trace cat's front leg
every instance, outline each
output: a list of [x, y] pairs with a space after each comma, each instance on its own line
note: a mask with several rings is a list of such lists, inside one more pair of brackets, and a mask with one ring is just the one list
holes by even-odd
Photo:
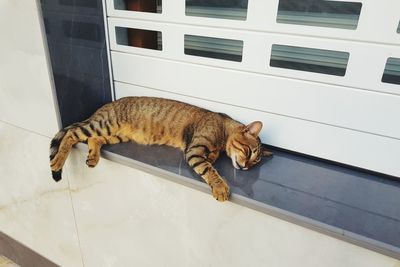
[[210, 185], [213, 197], [219, 201], [224, 201], [228, 200], [230, 192], [229, 186], [226, 182], [219, 174], [215, 169], [210, 162], [206, 161], [204, 161], [198, 165], [195, 163], [191, 164], [189, 163], [196, 173], [200, 175], [205, 181], [208, 185]]
[[193, 146], [186, 151], [185, 156], [186, 161], [193, 169], [196, 173], [200, 175], [211, 188], [213, 196], [219, 201], [224, 201], [228, 199], [230, 192], [229, 187], [225, 180], [221, 177], [217, 171], [212, 165], [210, 161], [214, 161], [215, 159], [208, 159], [209, 150], [206, 146], [198, 145], [197, 146]]
[[205, 179], [210, 186], [212, 191], [213, 197], [219, 201], [224, 201], [228, 200], [230, 194], [230, 190], [228, 185], [225, 180], [221, 177], [215, 169], [211, 166], [212, 169], [210, 170], [207, 178], [206, 179], [203, 175], [202, 178]]

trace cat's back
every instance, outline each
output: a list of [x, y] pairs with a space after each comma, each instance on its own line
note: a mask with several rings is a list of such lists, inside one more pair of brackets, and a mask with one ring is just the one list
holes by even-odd
[[211, 112], [202, 108], [175, 100], [156, 97], [125, 97], [113, 102], [114, 110], [122, 115], [126, 118], [137, 119], [150, 119], [158, 121], [182, 121], [183, 118], [194, 119], [206, 113]]
[[115, 114], [116, 120], [121, 127], [118, 132], [124, 136], [141, 144], [165, 144], [181, 148], [185, 148], [182, 137], [186, 127], [197, 124], [197, 122], [212, 112], [186, 103], [168, 99], [153, 97], [125, 97], [113, 102], [110, 106]]
[[186, 103], [171, 99], [163, 98], [159, 97], [137, 96], [127, 96], [129, 97], [124, 97], [112, 102], [116, 104], [114, 105], [131, 106], [137, 106], [143, 108], [150, 108], [148, 107], [154, 108], [155, 106], [162, 107], [168, 107], [193, 108], [202, 109], [202, 108]]

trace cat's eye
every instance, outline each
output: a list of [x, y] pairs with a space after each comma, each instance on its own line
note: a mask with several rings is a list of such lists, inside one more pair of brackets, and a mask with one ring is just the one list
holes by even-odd
[[245, 153], [245, 155], [248, 162], [251, 158], [252, 154], [250, 151], [249, 153]]

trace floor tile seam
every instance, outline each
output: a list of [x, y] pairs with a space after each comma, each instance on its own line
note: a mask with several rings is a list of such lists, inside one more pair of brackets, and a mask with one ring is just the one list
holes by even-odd
[[30, 134], [34, 134], [45, 138], [50, 140], [51, 139], [53, 138], [51, 137], [46, 135], [30, 129], [25, 128], [15, 124], [0, 119], [0, 122], [8, 125], [19, 129], [30, 133]]
[[80, 255], [81, 262], [83, 267], [85, 266], [84, 258], [83, 253], [81, 242], [80, 238], [78, 225], [76, 213], [73, 199], [72, 194], [73, 192], [77, 192], [76, 191], [75, 189], [72, 189], [71, 185], [70, 176], [68, 170], [65, 170], [67, 180], [68, 184], [68, 193], [70, 201], [72, 211], [73, 215], [74, 225], [77, 237], [78, 244]]

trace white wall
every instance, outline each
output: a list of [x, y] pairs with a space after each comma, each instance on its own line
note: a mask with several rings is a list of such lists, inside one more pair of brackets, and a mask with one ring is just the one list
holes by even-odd
[[42, 37], [41, 23], [36, 0], [0, 0], [0, 230], [58, 263], [67, 266], [80, 266], [81, 262], [78, 238], [71, 203], [68, 180], [64, 180], [60, 183], [54, 183], [51, 178], [48, 160], [48, 153], [50, 137], [55, 134], [58, 128], [50, 78], [45, 55], [45, 44]]
[[57, 122], [47, 67], [36, 2], [17, 0], [10, 1], [0, 0], [0, 32], [2, 37], [0, 47], [0, 230], [63, 266], [89, 266], [363, 266], [400, 266], [399, 261], [277, 219], [273, 217], [230, 203], [218, 203], [209, 195], [143, 172], [102, 159], [98, 167], [92, 170], [85, 167], [85, 155], [77, 150], [73, 152], [64, 171], [64, 178], [59, 184], [52, 181], [48, 164], [48, 150], [50, 138], [57, 130]]
[[4, 122], [48, 136], [52, 136], [57, 128], [57, 122], [51, 89], [51, 82], [49, 78], [49, 71], [47, 67], [47, 61], [45, 57], [45, 49], [42, 37], [39, 16], [36, 5], [36, 0], [24, 1], [20, 0], [14, 1], [10, 1], [0, 0], [0, 33], [1, 37], [0, 48], [0, 89], [1, 93], [0, 102], [0, 120]]

